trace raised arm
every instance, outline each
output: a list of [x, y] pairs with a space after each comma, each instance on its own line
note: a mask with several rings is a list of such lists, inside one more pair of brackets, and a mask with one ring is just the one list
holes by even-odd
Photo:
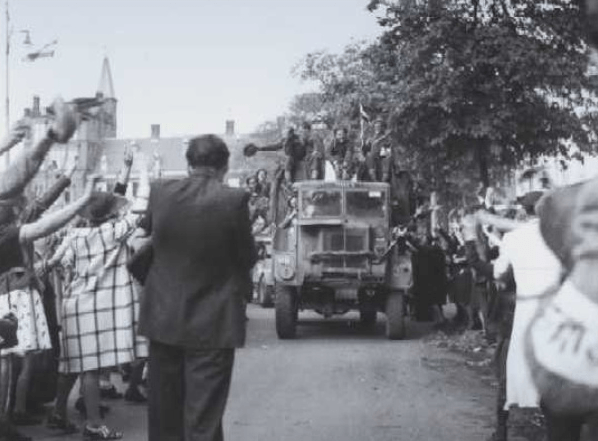
[[78, 158], [78, 154], [76, 154], [72, 164], [62, 175], [60, 175], [56, 181], [40, 198], [33, 202], [31, 208], [28, 207], [27, 213], [23, 218], [23, 223], [30, 223], [36, 220], [48, 209], [49, 209], [60, 196], [71, 184], [73, 175], [77, 165]]
[[130, 177], [133, 161], [133, 151], [129, 148], [125, 148], [124, 159], [124, 164], [114, 188], [113, 192], [125, 196], [127, 188]]
[[0, 146], [0, 155], [8, 151], [20, 143], [31, 129], [31, 120], [27, 118], [23, 118], [16, 123], [11, 129], [8, 135], [1, 141]]
[[0, 199], [6, 199], [15, 197], [22, 193], [25, 187], [36, 174], [44, 160], [49, 150], [55, 142], [62, 143], [67, 143], [75, 131], [77, 126], [76, 114], [71, 108], [60, 99], [56, 99], [53, 105], [55, 116], [54, 122], [43, 138], [31, 149], [25, 149], [11, 161], [10, 165], [0, 176]]
[[140, 153], [137, 157], [136, 162], [139, 175], [139, 183], [135, 200], [131, 208], [131, 211], [136, 214], [142, 214], [146, 213], [150, 191], [149, 174], [149, 170], [147, 160], [144, 154]]
[[77, 215], [80, 210], [84, 208], [89, 201], [91, 197], [94, 186], [99, 177], [93, 174], [89, 179], [83, 196], [73, 203], [61, 209], [47, 215], [35, 222], [23, 225], [20, 230], [20, 239], [22, 243], [32, 242], [35, 240], [53, 233], [61, 228]]

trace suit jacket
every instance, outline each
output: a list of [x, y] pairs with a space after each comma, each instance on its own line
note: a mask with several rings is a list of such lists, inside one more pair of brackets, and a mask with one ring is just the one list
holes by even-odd
[[147, 277], [140, 315], [140, 333], [151, 339], [167, 344], [200, 349], [233, 348], [243, 346], [245, 339], [245, 300], [252, 289], [250, 271], [256, 260], [256, 251], [252, 235], [247, 202], [249, 196], [244, 190], [228, 188], [208, 174], [197, 174], [182, 180], [161, 182], [153, 185], [151, 190], [145, 227], [152, 235], [154, 258]]

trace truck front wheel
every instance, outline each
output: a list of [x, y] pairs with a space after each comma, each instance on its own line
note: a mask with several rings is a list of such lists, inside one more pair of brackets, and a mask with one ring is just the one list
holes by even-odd
[[293, 339], [296, 335], [296, 329], [298, 308], [296, 294], [296, 290], [292, 287], [276, 284], [275, 289], [276, 294], [275, 303], [275, 313], [276, 331], [279, 339]]
[[403, 339], [405, 336], [406, 330], [404, 308], [404, 297], [402, 291], [391, 291], [387, 297], [386, 306], [386, 335], [389, 340], [396, 340]]

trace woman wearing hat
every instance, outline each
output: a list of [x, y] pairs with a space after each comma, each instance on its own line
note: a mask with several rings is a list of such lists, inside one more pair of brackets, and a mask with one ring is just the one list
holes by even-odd
[[[31, 272], [22, 270], [17, 274], [16, 269], [31, 268], [31, 261], [28, 251], [35, 240], [53, 233], [68, 223], [77, 213], [81, 211], [90, 200], [93, 187], [96, 179], [92, 178], [88, 183], [85, 193], [79, 200], [34, 222], [30, 222], [19, 225], [18, 220], [25, 202], [23, 196], [0, 203], [0, 276], [5, 295], [0, 298], [0, 316], [13, 310], [20, 319], [18, 333], [20, 350], [32, 350], [48, 348], [50, 343], [47, 327], [44, 319], [38, 292], [30, 290]], [[0, 404], [6, 403], [9, 379], [3, 375], [0, 379]], [[7, 425], [5, 423], [0, 429], [0, 433], [5, 434]], [[9, 430], [11, 436], [16, 439], [20, 439], [13, 432]], [[40, 309], [31, 306], [39, 303]]]
[[69, 393], [80, 374], [82, 381], [87, 418], [83, 436], [90, 440], [121, 439], [123, 434], [112, 430], [100, 422], [99, 370], [131, 362], [148, 355], [146, 343], [136, 332], [139, 307], [139, 295], [125, 264], [133, 252], [126, 241], [137, 227], [139, 218], [137, 212], [144, 212], [149, 190], [147, 165], [142, 160], [140, 169], [139, 204], [130, 214], [120, 217], [120, 212], [128, 203], [127, 198], [108, 192], [94, 192], [89, 203], [80, 216], [88, 221], [89, 226], [74, 228], [69, 236], [65, 254], [61, 260], [63, 266], [72, 270], [71, 286], [64, 293], [61, 316], [62, 324], [60, 374], [55, 410], [48, 419], [48, 427], [65, 431], [74, 431], [74, 426], [66, 419], [66, 406]]

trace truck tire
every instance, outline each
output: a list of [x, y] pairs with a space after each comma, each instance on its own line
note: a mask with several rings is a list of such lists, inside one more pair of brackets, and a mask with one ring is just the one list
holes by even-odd
[[295, 289], [284, 285], [276, 284], [275, 289], [276, 296], [275, 305], [275, 318], [277, 335], [279, 339], [290, 339], [295, 338], [296, 334], [297, 314], [297, 302]]
[[386, 307], [386, 335], [389, 340], [397, 340], [405, 338], [406, 329], [404, 309], [404, 299], [402, 291], [393, 291], [387, 296]]

